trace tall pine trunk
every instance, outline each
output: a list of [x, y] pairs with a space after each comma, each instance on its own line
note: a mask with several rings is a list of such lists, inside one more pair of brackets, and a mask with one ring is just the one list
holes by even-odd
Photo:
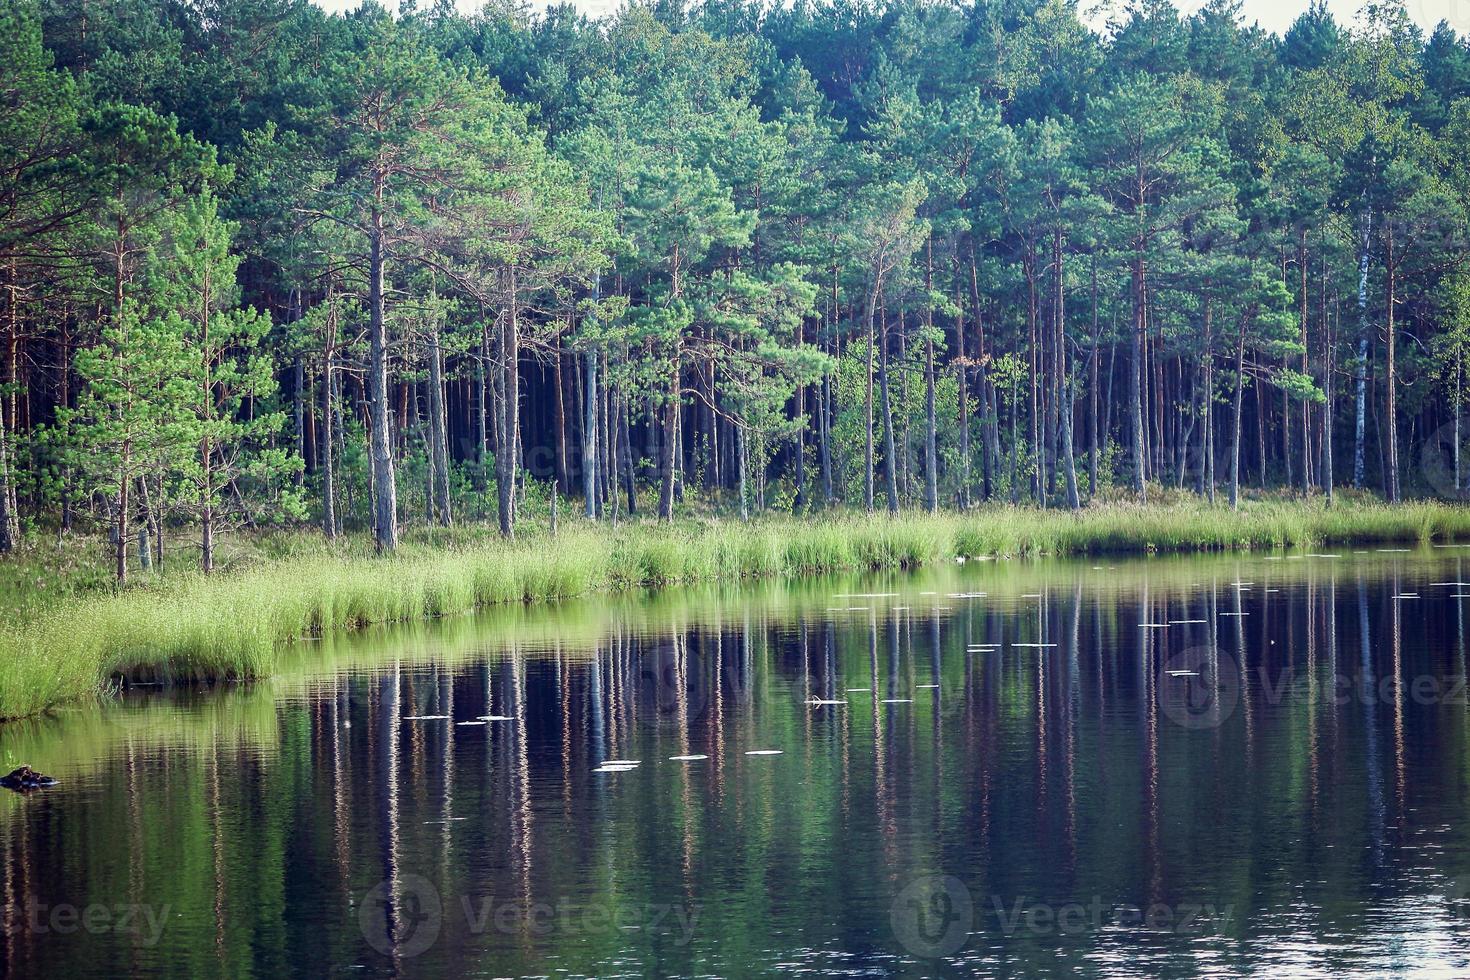
[[380, 179], [375, 191], [377, 199], [373, 210], [369, 262], [369, 390], [371, 434], [370, 447], [374, 508], [374, 538], [378, 553], [393, 553], [398, 543], [397, 497], [391, 440], [392, 411], [389, 394], [387, 368], [387, 334], [384, 291], [385, 261], [382, 205], [383, 187]]
[[446, 408], [444, 393], [443, 356], [437, 319], [431, 325], [429, 338], [430, 398], [430, 418], [429, 433], [431, 441], [433, 474], [433, 509], [435, 518], [442, 527], [452, 526]]
[[1360, 231], [1358, 304], [1359, 324], [1358, 352], [1355, 367], [1355, 426], [1353, 472], [1353, 488], [1361, 489], [1364, 477], [1365, 461], [1367, 367], [1370, 350], [1369, 337], [1370, 329], [1368, 308], [1369, 274], [1371, 256], [1372, 218], [1365, 202]]
[[1144, 352], [1145, 313], [1144, 306], [1144, 257], [1138, 252], [1132, 262], [1132, 293], [1134, 318], [1133, 331], [1133, 353], [1130, 371], [1130, 420], [1134, 455], [1133, 477], [1134, 489], [1141, 502], [1146, 502], [1146, 467], [1142, 391], [1142, 379]]
[[879, 375], [881, 395], [881, 410], [883, 422], [885, 489], [887, 501], [887, 508], [890, 514], [897, 514], [899, 509], [896, 456], [892, 408], [891, 403], [888, 343], [888, 327], [885, 312], [879, 352]]

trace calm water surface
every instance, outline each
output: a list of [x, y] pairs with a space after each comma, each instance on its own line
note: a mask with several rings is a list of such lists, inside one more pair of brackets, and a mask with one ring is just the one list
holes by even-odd
[[1470, 550], [1342, 551], [1330, 556], [1057, 563], [977, 562], [913, 576], [872, 576], [507, 610], [415, 628], [303, 645], [281, 678], [209, 691], [131, 690], [114, 701], [0, 729], [0, 764], [30, 764], [63, 780], [53, 791], [0, 797], [0, 972], [7, 976], [751, 976], [778, 972], [868, 976], [1470, 976], [1470, 710], [1465, 691]]

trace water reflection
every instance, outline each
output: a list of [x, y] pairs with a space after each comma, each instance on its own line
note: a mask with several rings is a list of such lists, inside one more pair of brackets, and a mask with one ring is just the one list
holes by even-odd
[[1457, 555], [1305, 557], [989, 567], [503, 611], [424, 628], [309, 644], [282, 679], [208, 692], [149, 693], [0, 730], [0, 751], [65, 779], [53, 793], [0, 799], [4, 974], [110, 976], [123, 972], [320, 975], [351, 966], [366, 974], [728, 975], [770, 971], [1185, 975], [1277, 970], [1339, 976], [1429, 965], [1453, 974], [1470, 969], [1470, 867], [1464, 573]]

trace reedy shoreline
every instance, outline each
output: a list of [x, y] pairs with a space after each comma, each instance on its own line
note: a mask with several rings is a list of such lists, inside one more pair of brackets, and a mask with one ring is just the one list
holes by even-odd
[[782, 518], [676, 524], [568, 525], [555, 538], [543, 531], [516, 539], [407, 545], [396, 557], [381, 559], [333, 553], [268, 561], [232, 573], [181, 576], [126, 590], [65, 599], [34, 617], [0, 627], [0, 719], [32, 715], [64, 702], [104, 694], [119, 676], [198, 682], [267, 677], [287, 644], [306, 636], [460, 614], [495, 604], [548, 601], [628, 589], [922, 566], [959, 557], [1014, 558], [1075, 555], [1246, 551], [1344, 543], [1422, 543], [1470, 539], [1470, 508], [1430, 503], [1398, 505], [1342, 504], [1333, 508], [1301, 502], [1249, 504], [1238, 512], [1195, 505], [1139, 506], [1112, 504], [1072, 514], [1000, 507], [963, 514]]

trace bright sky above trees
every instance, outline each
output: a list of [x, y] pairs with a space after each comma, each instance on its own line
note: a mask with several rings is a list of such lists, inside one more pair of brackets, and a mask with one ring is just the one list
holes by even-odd
[[[1414, 21], [1426, 30], [1430, 30], [1441, 21], [1448, 21], [1460, 34], [1470, 30], [1470, 3], [1463, 0], [1408, 0], [1407, 9]], [[1243, 17], [1275, 32], [1284, 32], [1309, 4], [1303, 0], [1242, 0]], [[1349, 24], [1362, 4], [1357, 0], [1329, 0], [1328, 6], [1341, 22]], [[573, 0], [579, 9], [592, 14], [608, 13], [617, 9], [622, 0]], [[1102, 8], [1096, 17], [1089, 18], [1099, 27], [1107, 22], [1107, 8], [1122, 10], [1124, 4], [1115, 0], [1087, 0], [1082, 5], [1083, 9]], [[326, 10], [337, 11], [355, 8], [362, 0], [314, 0]], [[1203, 0], [1177, 0], [1175, 5], [1187, 14], [1203, 6]], [[472, 11], [482, 5], [482, 0], [455, 0], [461, 11]], [[396, 0], [380, 0], [388, 7], [396, 7]]]

